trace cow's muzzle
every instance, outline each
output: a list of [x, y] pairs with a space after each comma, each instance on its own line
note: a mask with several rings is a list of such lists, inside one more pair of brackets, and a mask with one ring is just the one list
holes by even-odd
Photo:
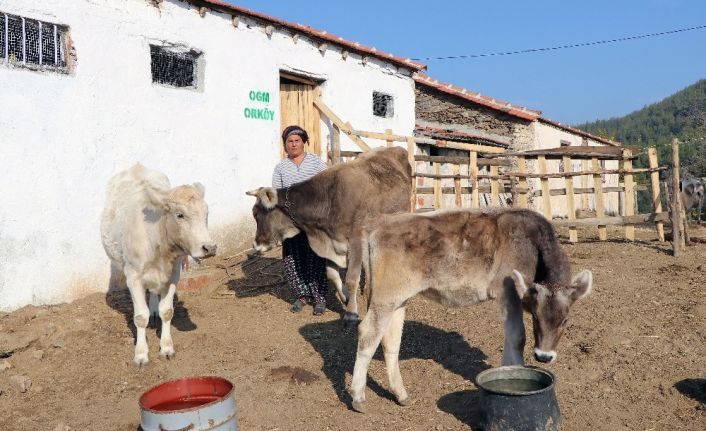
[[553, 362], [556, 358], [556, 352], [552, 351], [546, 352], [536, 348], [534, 350], [534, 358], [538, 361], [544, 363], [549, 363]]

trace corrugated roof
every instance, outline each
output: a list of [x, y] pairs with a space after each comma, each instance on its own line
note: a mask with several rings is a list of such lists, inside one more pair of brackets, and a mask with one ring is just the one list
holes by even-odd
[[414, 71], [425, 70], [427, 66], [422, 64], [381, 51], [373, 47], [368, 47], [357, 42], [350, 41], [322, 30], [315, 29], [309, 26], [290, 22], [280, 19], [258, 12], [218, 0], [187, 0], [193, 4], [211, 7], [217, 10], [248, 17], [253, 18], [280, 26], [288, 29], [295, 33], [301, 33], [322, 41], [329, 42], [343, 47], [353, 52], [378, 58], [394, 64], [408, 68]]
[[438, 81], [423, 73], [415, 73], [414, 78], [415, 82], [435, 89], [440, 91], [505, 113], [529, 121], [533, 121], [540, 117], [541, 112], [510, 104], [510, 103], [491, 98], [451, 84]]

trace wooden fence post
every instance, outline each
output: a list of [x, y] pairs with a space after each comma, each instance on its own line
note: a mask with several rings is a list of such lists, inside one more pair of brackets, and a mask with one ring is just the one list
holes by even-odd
[[438, 177], [440, 174], [440, 162], [433, 162], [433, 172], [435, 176], [433, 185], [434, 195], [434, 205], [435, 209], [442, 209], [443, 207], [442, 197], [441, 178]]
[[333, 149], [332, 161], [334, 165], [341, 163], [341, 158], [340, 135], [341, 131], [337, 125], [333, 125]]
[[[594, 195], [596, 211], [596, 217], [601, 218], [605, 217], [603, 186], [602, 185], [601, 167], [597, 157], [592, 157], [592, 166], [594, 185]], [[598, 234], [599, 240], [603, 241], [607, 240], [607, 229], [606, 225], [598, 225]]]
[[[653, 211], [654, 215], [662, 213], [662, 207], [660, 193], [659, 176], [659, 172], [655, 170], [650, 173], [651, 185], [651, 191], [653, 207]], [[656, 148], [648, 148], [649, 169], [656, 169], [658, 166]], [[657, 221], [655, 223], [659, 241], [664, 243], [665, 239], [663, 221]]]
[[[491, 178], [491, 204], [494, 208], [500, 205], [499, 196], [499, 187], [500, 183], [498, 178]], [[498, 176], [498, 166], [492, 165], [490, 167], [490, 172], [491, 176], [496, 177]]]
[[475, 209], [480, 208], [480, 203], [478, 173], [478, 168], [477, 159], [478, 153], [475, 151], [471, 151], [470, 154], [469, 172], [472, 191], [471, 207]]
[[417, 199], [417, 184], [416, 169], [415, 152], [416, 144], [413, 137], [407, 137], [407, 144], [408, 160], [411, 166], [412, 181], [411, 196], [411, 212], [414, 213], [416, 209]]
[[453, 174], [457, 176], [454, 178], [454, 182], [455, 204], [458, 209], [462, 206], [461, 187], [461, 180], [458, 176], [460, 175], [460, 165], [456, 164], [453, 164]]
[[672, 212], [671, 216], [672, 226], [673, 248], [673, 253], [674, 257], [679, 257], [685, 248], [685, 233], [683, 229], [682, 218], [682, 208], [680, 194], [680, 171], [679, 148], [679, 141], [675, 138], [671, 142], [672, 156], [672, 186], [671, 201]]
[[[635, 215], [635, 203], [634, 184], [632, 170], [632, 151], [628, 149], [624, 149], [622, 152], [623, 159], [624, 181], [625, 191], [624, 189], [625, 203], [625, 216], [629, 217]], [[626, 240], [633, 241], [635, 240], [635, 225], [626, 223], [625, 228], [625, 236]]]
[[386, 144], [387, 147], [391, 147], [393, 146], [392, 135], [392, 129], [386, 129], [385, 134], [387, 135]]
[[[519, 188], [524, 190], [519, 197], [519, 207], [527, 209], [529, 205], [528, 200], [529, 189], [528, 184], [527, 177], [522, 176], [518, 178]], [[527, 172], [526, 165], [526, 161], [524, 156], [519, 156], [517, 160], [518, 164], [518, 169], [519, 173], [523, 174]]]
[[[575, 206], [574, 179], [573, 175], [565, 178], [566, 200], [567, 216], [569, 220], [576, 220]], [[578, 242], [577, 229], [576, 225], [569, 225], [569, 240], [572, 244]], [[562, 157], [564, 168], [564, 172], [572, 172], [573, 168], [572, 162], [570, 156], [564, 156]]]
[[[541, 187], [543, 203], [543, 213], [546, 218], [551, 221], [552, 219], [551, 196], [550, 197], [549, 179], [545, 175], [540, 178], [541, 183]], [[539, 174], [543, 175], [547, 173], [546, 160], [545, 156], [541, 155], [538, 158], [538, 164]]]

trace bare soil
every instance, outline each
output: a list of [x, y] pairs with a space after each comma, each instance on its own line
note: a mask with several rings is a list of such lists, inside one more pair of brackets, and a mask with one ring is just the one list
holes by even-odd
[[[28, 307], [0, 316], [0, 430], [139, 430], [138, 397], [152, 386], [170, 379], [198, 375], [216, 375], [229, 379], [235, 386], [241, 430], [444, 430], [477, 429], [479, 393], [473, 382], [478, 372], [500, 364], [503, 335], [497, 305], [491, 301], [468, 308], [447, 309], [418, 297], [410, 302], [402, 340], [401, 371], [413, 403], [405, 408], [397, 405], [391, 396], [381, 355], [370, 366], [367, 414], [352, 412], [347, 391], [355, 358], [356, 332], [343, 330], [339, 321], [341, 308], [331, 291], [328, 311], [322, 316], [313, 316], [311, 307], [298, 314], [289, 313], [290, 294], [281, 281], [281, 264], [275, 251], [262, 258], [244, 263], [243, 256], [220, 257], [190, 271], [191, 279], [179, 293], [173, 331], [177, 357], [169, 361], [158, 356], [157, 329], [147, 330], [152, 362], [141, 370], [132, 363], [133, 347], [132, 305], [127, 291], [96, 294], [70, 304], [44, 307]], [[706, 422], [706, 243], [696, 243], [680, 258], [671, 257], [671, 244], [656, 242], [653, 228], [638, 228], [638, 242], [624, 242], [618, 229], [611, 230], [609, 242], [597, 242], [593, 231], [580, 232], [581, 244], [563, 244], [575, 271], [586, 267], [594, 271], [595, 283], [592, 295], [575, 305], [555, 363], [544, 366], [557, 375], [556, 393], [562, 412], [562, 430], [705, 430]], [[692, 236], [706, 239], [706, 228], [692, 226]], [[532, 337], [530, 330], [525, 356], [530, 365]]]

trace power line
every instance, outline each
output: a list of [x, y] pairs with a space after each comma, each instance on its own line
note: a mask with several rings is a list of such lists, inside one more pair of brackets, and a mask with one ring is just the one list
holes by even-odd
[[475, 58], [512, 55], [548, 51], [581, 47], [621, 42], [652, 37], [662, 36], [691, 31], [705, 29], [706, 25], [700, 25], [698, 26], [647, 34], [618, 38], [614, 39], [563, 45], [559, 46], [510, 51], [476, 54], [437, 57], [411, 58], [411, 60], [416, 61], [443, 60], [452, 59]]

